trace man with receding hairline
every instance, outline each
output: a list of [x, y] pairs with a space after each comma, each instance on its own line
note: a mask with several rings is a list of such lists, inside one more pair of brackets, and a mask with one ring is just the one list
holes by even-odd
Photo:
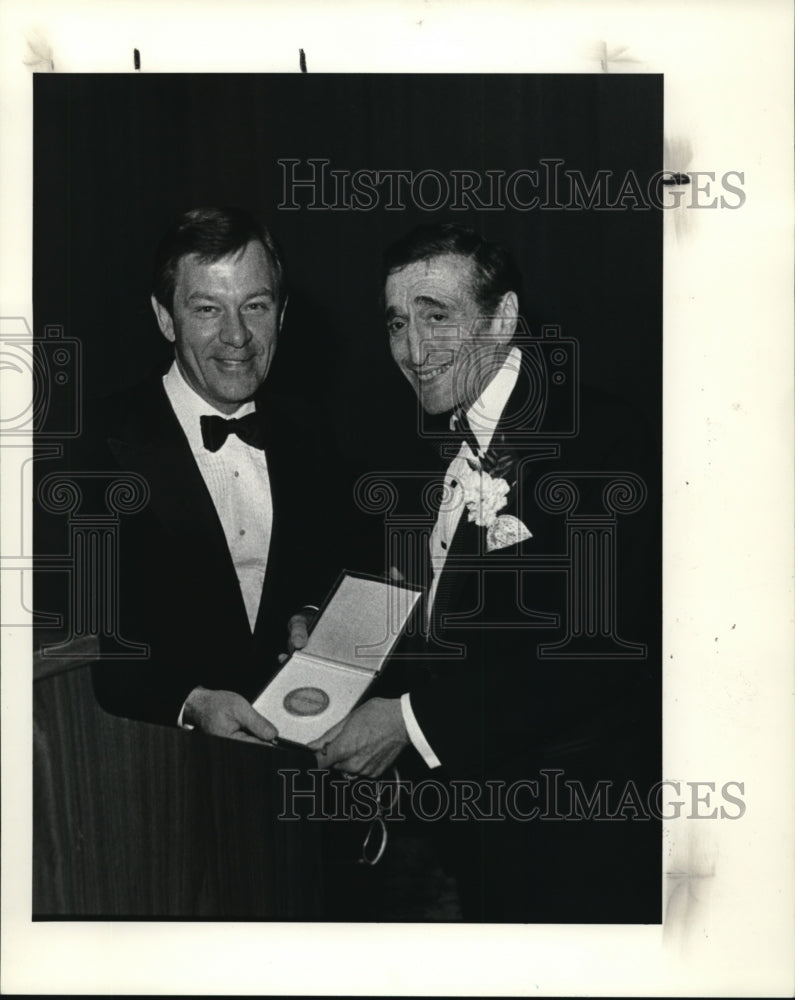
[[[425, 565], [424, 637], [402, 643], [374, 695], [313, 744], [320, 765], [376, 778], [399, 758], [401, 775], [440, 783], [440, 801], [453, 804], [463, 781], [477, 804], [418, 827], [426, 834], [442, 832], [443, 857], [458, 879], [465, 919], [483, 921], [594, 922], [656, 922], [660, 911], [659, 823], [567, 815], [572, 801], [553, 801], [557, 777], [580, 783], [586, 796], [605, 786], [646, 788], [659, 777], [659, 705], [657, 533], [654, 481], [658, 458], [638, 416], [622, 401], [582, 385], [560, 394], [551, 389], [575, 378], [553, 343], [548, 363], [537, 338], [520, 336], [521, 276], [509, 252], [469, 229], [449, 224], [419, 227], [387, 250], [384, 261], [384, 307], [392, 358], [416, 394], [424, 419], [443, 418], [447, 435], [442, 462], [443, 485], [421, 565]], [[589, 591], [567, 592], [567, 527], [554, 502], [545, 502], [544, 484], [553, 475], [577, 482], [576, 517], [586, 517], [604, 547], [604, 477], [613, 475], [649, 493], [644, 507], [621, 523], [615, 548], [603, 553], [619, 567], [613, 580], [596, 574], [579, 580]], [[570, 433], [561, 415], [577, 399], [578, 433]], [[583, 640], [569, 655], [564, 649], [569, 625]], [[617, 581], [615, 619], [606, 617]], [[409, 567], [394, 566], [393, 577], [406, 576]]]

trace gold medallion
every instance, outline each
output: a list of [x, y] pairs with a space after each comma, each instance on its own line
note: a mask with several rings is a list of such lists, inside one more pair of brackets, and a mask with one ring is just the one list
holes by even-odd
[[302, 687], [290, 691], [285, 697], [283, 703], [285, 710], [295, 716], [311, 716], [321, 714], [329, 706], [329, 697], [326, 692], [321, 689], [313, 687]]

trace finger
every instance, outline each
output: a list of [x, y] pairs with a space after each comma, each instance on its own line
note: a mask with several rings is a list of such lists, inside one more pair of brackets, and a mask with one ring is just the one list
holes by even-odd
[[341, 734], [340, 738], [333, 741], [327, 747], [325, 754], [321, 754], [321, 758], [324, 762], [324, 767], [332, 767], [337, 765], [341, 762], [347, 763], [357, 752], [357, 748], [351, 745], [345, 734]]
[[284, 664], [289, 658], [289, 653], [282, 653], [277, 656], [279, 664]]
[[308, 640], [308, 630], [305, 622], [303, 619], [294, 623], [291, 628], [288, 643], [288, 648], [295, 650], [303, 648], [306, 644]]
[[347, 764], [350, 759], [349, 754], [351, 753], [350, 749], [345, 750], [342, 755], [342, 762], [337, 761], [333, 755], [329, 760], [331, 752], [322, 749], [315, 754], [318, 766], [325, 769], [334, 769], [338, 771], [353, 773], [353, 770], [348, 768]]
[[330, 766], [336, 771], [358, 776], [364, 774], [364, 763], [359, 757], [353, 755], [339, 761]]
[[351, 753], [346, 759], [341, 759], [332, 765], [335, 769], [348, 772], [367, 777], [376, 778], [381, 776], [397, 755], [391, 748], [370, 753], [363, 751]]
[[319, 751], [326, 749], [326, 746], [336, 739], [343, 729], [347, 720], [343, 720], [336, 724], [320, 737], [307, 744], [309, 749]]
[[380, 777], [386, 770], [391, 762], [391, 757], [382, 755], [377, 758], [371, 760], [365, 768], [362, 773], [369, 777], [376, 778]]
[[358, 773], [361, 769], [371, 758], [374, 752], [371, 746], [363, 745], [357, 734], [349, 729], [342, 733], [328, 744], [324, 758], [327, 767], [337, 766], [342, 770], [348, 769], [348, 765], [354, 765], [350, 768]]
[[239, 707], [238, 721], [241, 727], [261, 740], [267, 742], [271, 742], [277, 737], [278, 733], [275, 727], [266, 719], [253, 709], [248, 703], [241, 699], [241, 703]]
[[382, 773], [385, 768], [382, 762], [382, 754], [369, 755], [365, 752], [351, 754], [349, 758], [339, 762], [335, 765], [335, 768], [366, 777], [377, 777]]
[[253, 743], [261, 746], [266, 745], [270, 745], [271, 741], [261, 739], [242, 730], [238, 730], [227, 735], [231, 738], [239, 741]]

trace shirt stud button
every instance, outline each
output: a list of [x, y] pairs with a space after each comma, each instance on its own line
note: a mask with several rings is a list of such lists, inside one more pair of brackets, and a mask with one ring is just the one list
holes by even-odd
[[239, 534], [240, 536], [244, 536], [245, 535], [245, 531], [244, 529], [240, 529]]

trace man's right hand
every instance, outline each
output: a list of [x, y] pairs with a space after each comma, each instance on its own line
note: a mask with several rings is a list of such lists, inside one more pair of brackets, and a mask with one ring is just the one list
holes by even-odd
[[262, 716], [240, 695], [234, 692], [222, 690], [211, 690], [198, 686], [189, 695], [184, 705], [183, 722], [193, 726], [208, 734], [258, 743], [272, 742], [278, 734], [274, 726]]

